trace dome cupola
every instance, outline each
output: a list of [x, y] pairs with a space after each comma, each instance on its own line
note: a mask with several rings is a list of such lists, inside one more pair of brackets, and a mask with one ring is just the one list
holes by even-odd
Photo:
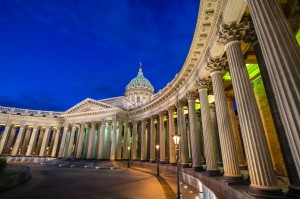
[[126, 87], [126, 89], [125, 96], [131, 101], [135, 103], [138, 103], [142, 101], [143, 100], [147, 99], [154, 94], [154, 88], [148, 79], [144, 77], [142, 69], [142, 65], [140, 62], [140, 66], [137, 77], [133, 78]]

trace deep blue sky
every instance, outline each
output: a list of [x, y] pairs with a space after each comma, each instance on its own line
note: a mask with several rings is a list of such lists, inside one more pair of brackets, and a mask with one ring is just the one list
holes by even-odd
[[47, 110], [64, 111], [88, 97], [95, 99], [100, 99], [120, 96], [124, 95], [126, 85], [137, 75], [140, 60], [143, 65], [144, 76], [150, 80], [156, 92], [173, 79], [176, 73], [180, 71], [188, 52], [192, 39], [196, 23], [199, 5], [199, 0], [78, 0], [1, 0], [0, 5], [0, 63], [1, 73], [0, 105], [14, 107]]

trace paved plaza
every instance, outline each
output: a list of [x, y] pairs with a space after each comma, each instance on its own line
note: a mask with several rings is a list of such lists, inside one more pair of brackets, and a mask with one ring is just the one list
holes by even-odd
[[[127, 199], [134, 198], [153, 199], [176, 198], [176, 176], [162, 174], [161, 177], [157, 177], [152, 170], [134, 167], [129, 169], [128, 168], [108, 169], [75, 168], [65, 168], [35, 164], [30, 164], [32, 174], [32, 178], [26, 183], [6, 192], [0, 194], [0, 198], [13, 198], [26, 199], [41, 198], [45, 199], [62, 198], [81, 198], [90, 199], [94, 198], [113, 199], [122, 198]], [[183, 195], [184, 198], [191, 198], [195, 199], [197, 194], [196, 190], [182, 183]]]

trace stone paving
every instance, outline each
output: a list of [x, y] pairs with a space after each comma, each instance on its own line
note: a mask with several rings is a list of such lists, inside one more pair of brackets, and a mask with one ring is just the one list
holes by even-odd
[[[115, 169], [105, 169], [69, 167], [61, 167], [52, 165], [30, 164], [25, 164], [31, 167], [32, 179], [16, 188], [0, 194], [0, 198], [28, 199], [41, 198], [45, 199], [62, 198], [71, 198], [78, 199], [82, 198], [89, 199], [99, 198], [108, 199], [125, 199], [136, 198], [151, 199], [156, 198], [160, 199], [168, 198], [166, 199], [176, 198], [176, 175], [165, 175], [163, 172], [158, 178], [156, 175], [154, 170], [149, 169], [134, 167], [131, 168], [123, 167]], [[191, 187], [183, 183], [181, 183], [183, 198], [189, 199], [187, 198], [195, 199], [197, 195], [197, 191]]]

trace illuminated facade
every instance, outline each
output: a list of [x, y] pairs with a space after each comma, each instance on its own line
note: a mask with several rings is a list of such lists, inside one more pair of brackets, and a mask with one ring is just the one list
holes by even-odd
[[[173, 80], [155, 94], [151, 83], [143, 77], [141, 68], [137, 77], [130, 82], [126, 88], [125, 96], [101, 100], [87, 99], [64, 112], [53, 112], [1, 107], [0, 120], [2, 127], [0, 146], [0, 154], [14, 156], [50, 156], [55, 158], [118, 159], [125, 159], [129, 157], [127, 147], [131, 145], [131, 159], [152, 162], [156, 160], [155, 145], [160, 144], [160, 162], [175, 164], [175, 151], [172, 136], [176, 131], [181, 135], [180, 152], [180, 161], [183, 168], [192, 166], [195, 172], [202, 171], [197, 177], [206, 181], [202, 183], [213, 191], [218, 198], [232, 198], [232, 194], [239, 198], [251, 198], [251, 196], [265, 198], [283, 198], [281, 187], [289, 188], [289, 197], [299, 197], [300, 187], [300, 88], [300, 49], [295, 37], [299, 27], [299, 6], [297, 1], [291, 1], [259, 0], [203, 0], [200, 4], [199, 13], [193, 40], [185, 62], [180, 71]], [[245, 193], [229, 185], [245, 183], [241, 172], [244, 168], [248, 170], [251, 183]], [[222, 183], [209, 176], [219, 176], [221, 163], [224, 171]], [[236, 103], [237, 113], [233, 107]]]

